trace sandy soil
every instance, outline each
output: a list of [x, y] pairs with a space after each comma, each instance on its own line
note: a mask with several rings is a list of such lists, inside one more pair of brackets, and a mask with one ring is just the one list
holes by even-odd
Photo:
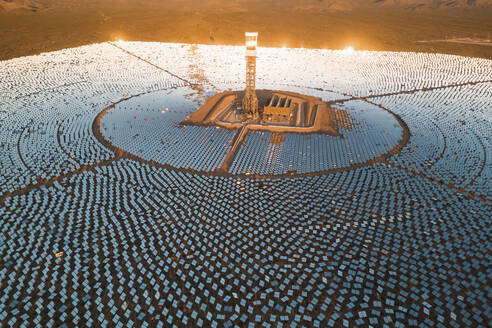
[[62, 0], [18, 0], [0, 1], [0, 59], [5, 59], [116, 39], [192, 43], [241, 45], [244, 41], [243, 33], [247, 30], [260, 31], [259, 43], [263, 46], [277, 46], [338, 49], [352, 46], [357, 49], [376, 50], [437, 52], [492, 59], [492, 47], [478, 43], [417, 42], [423, 40], [466, 39], [492, 39], [492, 8], [486, 6], [490, 0], [481, 0], [481, 7], [442, 9], [409, 9], [411, 2], [403, 2], [407, 7], [390, 5], [390, 1], [378, 2], [378, 6], [357, 7], [358, 0], [345, 1], [247, 0], [228, 1], [222, 0], [170, 0], [166, 1], [150, 0], [137, 1], [121, 0]]

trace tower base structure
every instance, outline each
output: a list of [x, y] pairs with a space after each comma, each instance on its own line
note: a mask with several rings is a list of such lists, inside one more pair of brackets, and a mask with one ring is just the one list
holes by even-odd
[[255, 90], [247, 89], [246, 89], [244, 97], [242, 101], [242, 103], [243, 111], [249, 116], [254, 119], [258, 119], [259, 118], [258, 103], [258, 99]]

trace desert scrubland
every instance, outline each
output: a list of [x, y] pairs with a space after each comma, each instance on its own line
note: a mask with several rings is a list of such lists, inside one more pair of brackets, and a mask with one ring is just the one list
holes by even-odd
[[436, 52], [486, 58], [492, 58], [492, 20], [492, 0], [460, 1], [432, 0], [381, 1], [349, 0], [298, 0], [236, 1], [214, 0], [210, 1], [182, 0], [163, 1], [153, 0], [134, 1], [122, 0], [78, 0], [0, 0], [0, 60], [87, 44], [119, 39], [129, 40], [238, 45], [243, 43], [243, 32], [247, 30], [259, 31], [261, 46], [277, 46], [338, 49], [352, 46], [356, 49], [398, 51]]

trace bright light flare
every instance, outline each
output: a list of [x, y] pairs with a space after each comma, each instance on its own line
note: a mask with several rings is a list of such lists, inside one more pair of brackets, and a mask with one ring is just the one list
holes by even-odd
[[342, 50], [345, 51], [343, 52], [350, 54], [354, 53], [355, 50], [354, 50], [353, 46], [348, 46]]

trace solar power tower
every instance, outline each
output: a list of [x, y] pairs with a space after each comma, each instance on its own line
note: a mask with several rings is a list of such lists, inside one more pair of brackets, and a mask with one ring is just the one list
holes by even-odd
[[258, 107], [258, 99], [255, 92], [256, 71], [257, 43], [258, 32], [245, 32], [246, 50], [246, 85], [245, 94], [242, 103], [243, 111], [255, 119], [259, 118]]

